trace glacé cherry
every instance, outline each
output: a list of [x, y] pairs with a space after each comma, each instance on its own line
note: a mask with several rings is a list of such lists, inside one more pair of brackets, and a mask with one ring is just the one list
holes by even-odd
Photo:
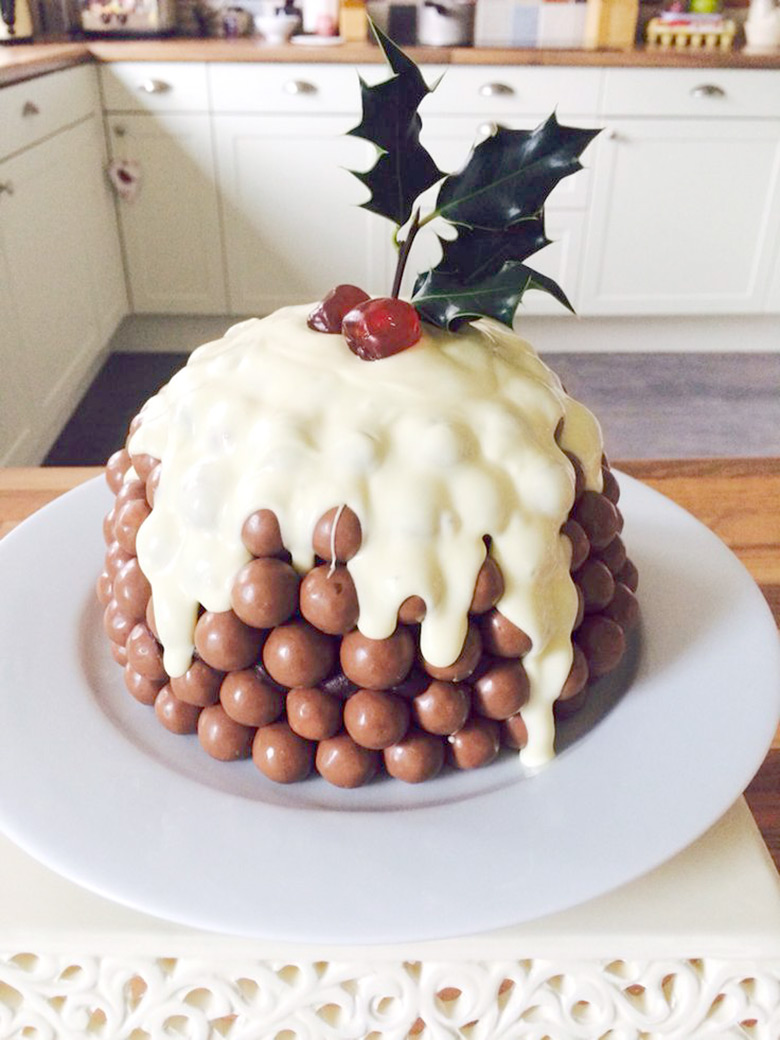
[[346, 284], [341, 284], [327, 294], [323, 299], [310, 313], [307, 320], [308, 327], [316, 331], [327, 333], [341, 333], [343, 317], [356, 306], [362, 302], [369, 300], [369, 295], [357, 286]]
[[403, 350], [417, 342], [421, 336], [421, 323], [416, 309], [408, 302], [395, 298], [375, 298], [358, 304], [343, 318], [342, 331], [350, 349], [363, 360], [372, 361], [390, 356]]

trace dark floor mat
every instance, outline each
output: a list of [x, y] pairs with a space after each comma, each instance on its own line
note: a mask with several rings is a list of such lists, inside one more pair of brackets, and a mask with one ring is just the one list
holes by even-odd
[[130, 422], [145, 401], [179, 369], [185, 364], [188, 355], [181, 353], [117, 353], [109, 357], [43, 462], [44, 466], [102, 465], [113, 452], [122, 446]]

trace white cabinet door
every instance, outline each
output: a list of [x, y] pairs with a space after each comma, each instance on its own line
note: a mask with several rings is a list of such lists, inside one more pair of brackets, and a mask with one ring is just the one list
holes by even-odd
[[368, 197], [366, 190], [347, 170], [368, 168], [373, 160], [373, 149], [363, 141], [343, 135], [356, 121], [355, 116], [216, 115], [215, 126], [231, 312], [235, 314], [267, 313], [279, 306], [318, 300], [338, 283], [355, 283], [371, 294], [388, 295], [391, 287], [385, 244], [392, 236], [391, 223], [360, 208], [359, 204]]
[[133, 202], [117, 202], [133, 309], [137, 313], [226, 313], [227, 307], [210, 119], [206, 114], [112, 114], [108, 120], [110, 144], [113, 158], [132, 159], [140, 164], [141, 180], [139, 194]]
[[760, 312], [764, 307], [774, 246], [780, 227], [780, 121], [706, 121], [649, 119], [616, 121], [598, 144], [597, 165], [582, 284], [581, 309], [586, 314], [704, 314]]
[[[22, 334], [15, 304], [10, 291], [9, 265], [1, 248], [0, 250], [0, 355], [0, 466], [19, 464], [29, 461], [33, 411], [31, 397], [24, 369], [24, 351]], [[7, 201], [0, 192], [0, 216]], [[3, 175], [0, 171], [0, 184], [4, 184]]]

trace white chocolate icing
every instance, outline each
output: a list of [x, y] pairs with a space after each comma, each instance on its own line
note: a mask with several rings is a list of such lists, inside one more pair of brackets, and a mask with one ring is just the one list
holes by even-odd
[[[453, 335], [426, 325], [417, 345], [374, 363], [357, 358], [341, 336], [316, 333], [305, 326], [310, 306], [287, 308], [234, 326], [221, 340], [199, 347], [182, 370], [146, 404], [130, 445], [132, 453], [149, 453], [163, 462], [153, 511], [138, 533], [138, 559], [152, 586], [156, 621], [168, 673], [176, 677], [190, 666], [198, 604], [213, 612], [228, 610], [235, 573], [250, 557], [239, 536], [245, 518], [260, 507], [274, 510], [297, 569], [313, 566], [312, 533], [317, 519], [334, 506], [349, 506], [361, 520], [362, 547], [348, 564], [358, 594], [360, 632], [377, 640], [393, 634], [400, 604], [410, 595], [421, 595], [428, 609], [421, 627], [421, 652], [432, 665], [447, 666], [461, 653], [476, 577], [487, 551], [482, 537], [488, 534], [506, 586], [498, 609], [531, 637], [533, 647], [524, 659], [532, 693], [522, 713], [529, 732], [522, 762], [534, 768], [552, 758], [554, 731], [552, 706], [570, 670], [577, 594], [569, 573], [570, 542], [559, 533], [574, 499], [574, 471], [562, 448], [580, 457], [589, 488], [601, 490], [602, 438], [596, 418], [569, 396], [530, 346], [499, 323], [483, 319]], [[554, 432], [563, 418], [559, 448]]]

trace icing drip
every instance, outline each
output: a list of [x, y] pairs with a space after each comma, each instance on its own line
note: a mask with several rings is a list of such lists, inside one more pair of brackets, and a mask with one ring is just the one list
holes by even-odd
[[[523, 340], [498, 323], [484, 319], [454, 335], [426, 326], [421, 340], [407, 351], [371, 364], [356, 358], [339, 335], [323, 335], [305, 327], [309, 307], [293, 307], [234, 326], [223, 339], [198, 348], [181, 371], [144, 407], [130, 450], [159, 457], [164, 464], [153, 511], [138, 533], [138, 559], [152, 586], [156, 620], [168, 673], [180, 676], [190, 664], [198, 603], [212, 611], [228, 610], [234, 574], [250, 558], [239, 536], [244, 519], [259, 507], [274, 510], [297, 569], [313, 566], [312, 532], [319, 517], [335, 506], [348, 506], [361, 521], [364, 541], [349, 565], [360, 604], [359, 629], [375, 640], [393, 633], [400, 604], [410, 595], [422, 596], [428, 609], [421, 627], [421, 651], [432, 664], [446, 666], [460, 654], [476, 577], [486, 553], [483, 535], [488, 535], [506, 587], [498, 609], [530, 636], [534, 646], [524, 660], [532, 692], [523, 714], [530, 737], [521, 759], [529, 766], [541, 765], [553, 755], [552, 705], [570, 670], [577, 595], [569, 574], [570, 544], [559, 532], [574, 499], [574, 474], [563, 448], [580, 457], [589, 487], [601, 491], [601, 433], [595, 417], [565, 394], [558, 379]], [[559, 448], [554, 432], [563, 419]]]

